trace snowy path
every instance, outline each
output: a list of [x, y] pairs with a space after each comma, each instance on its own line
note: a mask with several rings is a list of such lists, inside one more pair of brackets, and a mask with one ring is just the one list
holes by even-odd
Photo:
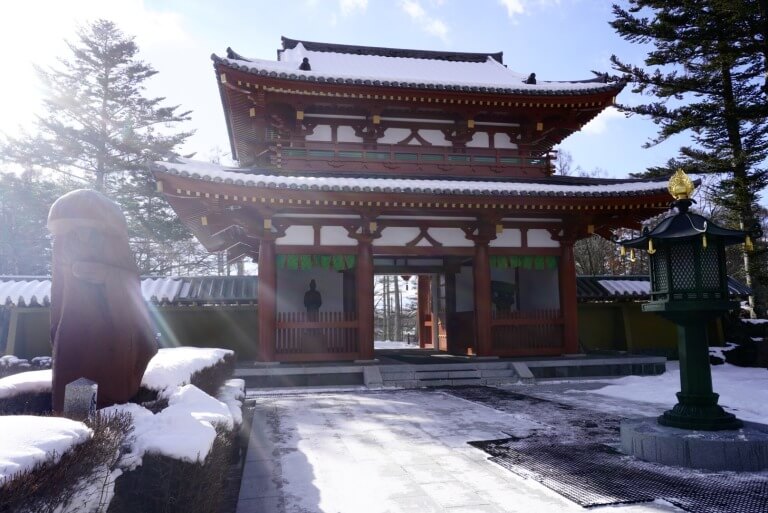
[[[285, 513], [417, 513], [585, 512], [582, 508], [531, 480], [523, 479], [489, 461], [486, 453], [467, 445], [467, 441], [495, 439], [552, 430], [557, 422], [534, 410], [507, 413], [439, 391], [402, 390], [385, 392], [317, 393], [258, 397], [252, 437], [243, 478], [238, 513], [264, 512]], [[627, 513], [677, 511], [663, 502], [613, 507]]]

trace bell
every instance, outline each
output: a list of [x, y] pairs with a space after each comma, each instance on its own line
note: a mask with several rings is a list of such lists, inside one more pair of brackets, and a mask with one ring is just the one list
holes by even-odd
[[654, 249], [653, 240], [651, 239], [649, 239], [648, 254], [651, 255], [655, 253], [657, 251]]

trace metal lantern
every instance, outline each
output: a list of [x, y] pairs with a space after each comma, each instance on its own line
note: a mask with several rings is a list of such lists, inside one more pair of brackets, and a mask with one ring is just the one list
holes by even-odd
[[706, 327], [710, 319], [738, 306], [737, 302], [729, 300], [725, 260], [725, 246], [742, 243], [751, 251], [751, 238], [747, 232], [722, 228], [700, 215], [689, 212], [694, 184], [682, 170], [678, 170], [669, 181], [669, 191], [674, 198], [673, 213], [635, 239], [620, 242], [623, 251], [647, 250], [650, 262], [651, 300], [642, 306], [643, 311], [659, 314], [677, 325], [681, 380], [681, 390], [677, 395], [679, 403], [659, 417], [660, 424], [679, 428], [713, 430], [738, 429], [743, 423], [717, 405], [718, 394], [713, 393], [706, 332]]

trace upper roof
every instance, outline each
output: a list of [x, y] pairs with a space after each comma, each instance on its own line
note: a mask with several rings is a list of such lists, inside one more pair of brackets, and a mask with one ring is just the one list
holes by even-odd
[[[584, 94], [613, 90], [617, 92], [625, 85], [621, 82], [608, 83], [606, 76], [599, 76], [586, 80], [564, 81], [548, 81], [538, 80], [532, 84], [526, 83], [530, 73], [518, 73], [507, 68], [502, 62], [502, 53], [464, 53], [372, 47], [311, 42], [283, 38], [283, 49], [278, 51], [278, 61], [244, 57], [228, 47], [226, 57], [211, 56], [214, 62], [254, 74], [299, 81], [408, 88], [447, 90], [484, 93], [537, 95]], [[304, 58], [308, 59], [311, 70], [305, 71], [298, 69]]]
[[156, 162], [153, 167], [156, 172], [167, 173], [198, 180], [257, 188], [374, 193], [472, 195], [541, 196], [570, 196], [574, 197], [609, 196], [628, 196], [638, 194], [666, 193], [667, 180], [621, 179], [596, 179], [576, 177], [550, 177], [538, 180], [526, 179], [509, 179], [502, 181], [390, 178], [371, 178], [320, 176], [287, 176], [271, 174], [265, 170], [230, 168], [211, 163], [180, 158], [177, 162]]

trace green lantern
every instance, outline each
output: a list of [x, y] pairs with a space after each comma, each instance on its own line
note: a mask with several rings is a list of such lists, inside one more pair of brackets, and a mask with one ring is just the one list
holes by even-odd
[[677, 395], [679, 403], [658, 418], [659, 424], [687, 429], [720, 430], [741, 428], [742, 424], [735, 416], [724, 411], [717, 403], [719, 395], [713, 392], [706, 332], [708, 321], [724, 312], [738, 307], [738, 303], [729, 299], [725, 261], [725, 246], [744, 243], [751, 250], [751, 238], [748, 232], [720, 227], [702, 216], [688, 211], [694, 201], [690, 197], [694, 189], [693, 181], [679, 169], [670, 180], [669, 189], [674, 198], [673, 213], [637, 238], [619, 242], [623, 251], [647, 250], [649, 256], [650, 266], [651, 300], [642, 306], [644, 312], [655, 313], [677, 324], [680, 365], [681, 390]]

